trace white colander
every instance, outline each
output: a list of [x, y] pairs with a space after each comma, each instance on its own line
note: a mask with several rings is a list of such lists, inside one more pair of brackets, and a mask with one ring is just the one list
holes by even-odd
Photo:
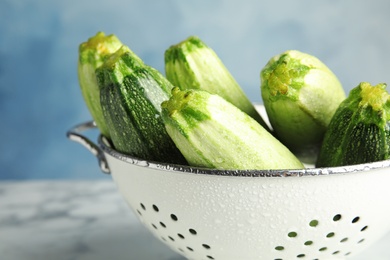
[[311, 259], [344, 259], [356, 254], [377, 241], [390, 230], [390, 160], [360, 165], [331, 168], [310, 168], [302, 170], [236, 171], [225, 171], [205, 169], [145, 161], [119, 153], [112, 148], [107, 140], [100, 136], [97, 145], [81, 133], [96, 126], [92, 121], [72, 128], [67, 134], [70, 139], [80, 143], [89, 149], [98, 159], [103, 172], [110, 173], [124, 199], [146, 227], [169, 247], [189, 259], [220, 260], [268, 259], [272, 260]]

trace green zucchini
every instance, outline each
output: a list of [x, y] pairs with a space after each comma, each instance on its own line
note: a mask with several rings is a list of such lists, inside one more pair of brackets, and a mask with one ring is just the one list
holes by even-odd
[[351, 90], [347, 99], [340, 104], [331, 121], [325, 135], [316, 166], [319, 167], [327, 167], [351, 165], [378, 161], [390, 158], [390, 96], [386, 89], [386, 84], [383, 83], [373, 86], [366, 82], [362, 82], [358, 86]]
[[100, 102], [100, 94], [96, 79], [95, 70], [100, 67], [108, 56], [118, 50], [122, 46], [122, 42], [114, 35], [106, 35], [102, 32], [98, 32], [97, 34], [79, 45], [78, 74], [79, 83], [83, 97], [92, 117], [100, 131], [104, 136], [109, 137], [107, 126], [106, 126], [102, 112]]
[[181, 90], [176, 86], [172, 91], [172, 96], [169, 100], [162, 103], [162, 116], [168, 133], [190, 165], [194, 166], [221, 169], [247, 170], [252, 169], [299, 169], [304, 167], [300, 161], [282, 144], [270, 133], [251, 117], [218, 95], [200, 90]]
[[186, 164], [186, 161], [167, 133], [161, 117], [161, 103], [169, 98], [171, 94], [172, 84], [159, 72], [155, 69], [143, 63], [141, 59], [130, 51], [128, 47], [124, 46], [109, 57], [105, 63], [96, 70], [98, 84], [100, 89], [100, 99], [104, 117], [108, 127], [112, 143], [116, 150], [145, 160], [170, 163]]
[[205, 44], [202, 40], [195, 36], [192, 36], [177, 44], [170, 46], [165, 52], [165, 71], [167, 79], [182, 90], [191, 89], [198, 89], [210, 92], [210, 93], [219, 95], [236, 106], [259, 122], [265, 128], [270, 131], [267, 125], [262, 118], [237, 82], [214, 51], [214, 50]]
[[290, 50], [272, 57], [261, 71], [260, 75], [261, 81], [261, 94], [265, 108], [276, 137], [292, 151], [303, 161], [307, 163], [315, 163], [321, 144], [323, 137], [332, 117], [338, 106], [346, 97], [344, 90], [340, 82], [334, 73], [322, 62], [317, 58], [311, 55], [294, 50]]

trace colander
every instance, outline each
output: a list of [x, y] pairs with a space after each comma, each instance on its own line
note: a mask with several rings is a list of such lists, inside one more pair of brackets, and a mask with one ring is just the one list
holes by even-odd
[[147, 161], [122, 154], [113, 149], [109, 141], [100, 135], [95, 144], [83, 131], [96, 128], [94, 122], [87, 122], [76, 126], [67, 132], [67, 137], [83, 145], [97, 157], [102, 171], [111, 175], [119, 191], [129, 206], [148, 230], [172, 249], [188, 259], [220, 260], [255, 259], [286, 260], [297, 259], [345, 259], [358, 253], [377, 241], [390, 230], [390, 160], [352, 166], [329, 168], [311, 168], [296, 170], [225, 171], [199, 168]]

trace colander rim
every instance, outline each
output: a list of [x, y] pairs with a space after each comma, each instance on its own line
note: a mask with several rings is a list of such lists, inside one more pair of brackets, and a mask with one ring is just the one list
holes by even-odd
[[310, 167], [302, 169], [288, 169], [266, 170], [223, 170], [198, 167], [153, 161], [149, 161], [125, 154], [122, 153], [112, 148], [110, 142], [103, 135], [99, 135], [98, 142], [102, 151], [117, 159], [136, 166], [149, 168], [167, 172], [176, 172], [206, 175], [231, 176], [240, 177], [293, 177], [314, 176], [333, 175], [357, 173], [361, 173], [379, 169], [390, 168], [390, 159], [368, 163], [344, 166], [332, 167], [326, 167], [320, 168]]

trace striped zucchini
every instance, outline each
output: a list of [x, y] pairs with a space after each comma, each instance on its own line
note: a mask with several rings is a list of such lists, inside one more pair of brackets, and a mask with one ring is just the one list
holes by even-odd
[[373, 86], [366, 82], [362, 82], [358, 86], [351, 90], [347, 99], [340, 104], [332, 119], [326, 132], [317, 162], [317, 167], [326, 167], [350, 165], [373, 162], [390, 158], [390, 96], [386, 89], [386, 84], [380, 84]]
[[112, 142], [116, 150], [146, 160], [171, 163], [186, 164], [186, 161], [169, 136], [166, 131], [161, 116], [161, 103], [169, 98], [171, 94], [172, 84], [159, 72], [155, 69], [149, 66], [144, 64], [140, 58], [130, 51], [128, 47], [124, 46], [108, 58], [102, 66], [96, 70], [98, 84], [100, 89], [100, 99], [104, 117], [108, 127]]

